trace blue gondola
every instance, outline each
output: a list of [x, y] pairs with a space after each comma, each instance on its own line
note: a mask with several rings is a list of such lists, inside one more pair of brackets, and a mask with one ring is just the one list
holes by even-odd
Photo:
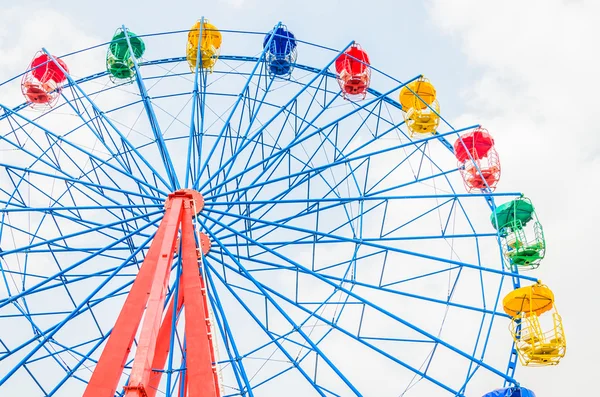
[[[266, 35], [263, 42], [263, 48], [266, 48], [265, 57], [265, 61], [267, 65], [267, 69], [270, 74], [281, 77], [289, 77], [292, 73], [297, 56], [297, 43], [294, 34], [288, 30], [285, 25], [281, 25]], [[271, 41], [269, 42], [273, 33], [274, 35]]]
[[508, 388], [498, 389], [488, 393], [481, 397], [536, 397], [535, 393], [529, 389], [523, 388], [516, 388]]

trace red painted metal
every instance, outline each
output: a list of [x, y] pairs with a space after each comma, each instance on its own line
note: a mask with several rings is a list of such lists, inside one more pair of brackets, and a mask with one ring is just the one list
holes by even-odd
[[[184, 395], [198, 397], [221, 397], [216, 366], [205, 286], [198, 267], [198, 250], [195, 239], [192, 219], [203, 207], [203, 197], [197, 192], [186, 189], [171, 193], [165, 204], [165, 214], [132, 287], [85, 392], [83, 397], [113, 397], [120, 379], [136, 333], [143, 319], [138, 344], [128, 385], [124, 388], [126, 397], [155, 397], [162, 373], [157, 370], [164, 368], [169, 353], [173, 315], [179, 316], [185, 301], [186, 365], [184, 384]], [[171, 301], [163, 319], [164, 306], [171, 266], [179, 234], [181, 234], [182, 272], [176, 306]], [[200, 235], [201, 251], [206, 254], [210, 248], [210, 242], [206, 235]]]
[[[157, 338], [156, 349], [152, 367], [154, 369], [164, 368], [167, 360], [170, 347], [170, 341], [173, 313], [173, 302], [169, 302], [167, 313], [164, 318]], [[154, 371], [151, 375], [148, 388], [146, 390], [148, 397], [155, 397], [162, 377], [163, 372]], [[177, 301], [176, 322], [178, 319], [184, 302], [183, 291], [180, 287]]]
[[212, 245], [210, 240], [208, 236], [204, 233], [200, 233], [200, 242], [201, 250], [203, 255], [206, 256], [210, 250]]
[[161, 243], [160, 253], [158, 258], [152, 287], [150, 293], [136, 352], [128, 386], [124, 388], [126, 392], [125, 397], [147, 397], [146, 386], [149, 382], [152, 364], [156, 347], [156, 342], [162, 317], [168, 283], [171, 264], [182, 213], [183, 199], [175, 199], [170, 202], [171, 208], [168, 216], [163, 220], [167, 222], [165, 237]]
[[190, 198], [194, 201], [192, 208], [195, 210], [193, 215], [199, 214], [204, 207], [204, 199], [202, 195], [198, 192], [194, 190], [190, 189], [181, 189], [170, 195], [165, 202], [165, 210], [170, 205], [171, 201], [177, 197], [176, 195], [180, 196], [184, 195], [191, 196]]
[[152, 285], [161, 242], [164, 238], [167, 224], [163, 218], [138, 274], [133, 284], [101, 356], [82, 397], [114, 397], [119, 380], [121, 376], [137, 330], [143, 315], [149, 293]]
[[[210, 323], [210, 319], [209, 310], [208, 300], [204, 278], [200, 275], [200, 281], [202, 292], [202, 297], [204, 305], [204, 313], [210, 341], [212, 341], [212, 332], [211, 334], [212, 327]], [[216, 365], [213, 364], [213, 377], [214, 383], [217, 388], [217, 397], [220, 393], [219, 384], [219, 379], [217, 370]], [[210, 357], [212, 363], [216, 363], [216, 355], [214, 350], [214, 346], [211, 342], [209, 345], [210, 349]], [[210, 249], [210, 245], [209, 245], [207, 251], [203, 254], [206, 255]], [[209, 243], [210, 244], [210, 240], [208, 240], [208, 236], [206, 236]], [[201, 264], [201, 270], [203, 270], [202, 263]]]
[[186, 355], [186, 375], [188, 383], [188, 396], [220, 396], [218, 385], [214, 380], [216, 369], [213, 364], [212, 337], [205, 296], [206, 292], [202, 285], [198, 267], [198, 258], [196, 254], [196, 244], [193, 233], [192, 214], [192, 209], [185, 208], [182, 223], [182, 259], [184, 296], [186, 297], [185, 311]]

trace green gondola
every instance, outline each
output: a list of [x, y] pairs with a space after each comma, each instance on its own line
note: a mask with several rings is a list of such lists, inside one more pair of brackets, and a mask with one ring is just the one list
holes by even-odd
[[118, 29], [115, 33], [108, 48], [106, 59], [106, 64], [107, 70], [113, 81], [122, 80], [133, 79], [135, 74], [134, 63], [129, 46], [130, 43], [133, 56], [137, 59], [142, 57], [145, 51], [145, 44], [141, 38], [128, 30], [129, 44], [126, 39], [125, 33], [122, 29]]
[[534, 269], [538, 267], [545, 254], [546, 245], [542, 227], [538, 220], [534, 207], [530, 200], [524, 196], [520, 198], [498, 206], [495, 211], [491, 214], [490, 219], [493, 227], [499, 231], [504, 240], [504, 254], [511, 264], [520, 268], [530, 269]]

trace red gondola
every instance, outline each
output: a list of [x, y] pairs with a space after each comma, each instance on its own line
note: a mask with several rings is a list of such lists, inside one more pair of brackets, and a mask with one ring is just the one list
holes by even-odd
[[487, 189], [494, 191], [499, 180], [501, 171], [499, 158], [494, 146], [494, 140], [486, 129], [480, 127], [461, 136], [454, 144], [455, 155], [458, 161], [459, 168], [466, 187], [469, 192], [476, 190]]
[[63, 83], [68, 79], [64, 72], [68, 73], [68, 68], [64, 62], [55, 56], [56, 64], [50, 56], [44, 53], [38, 53], [29, 66], [29, 71], [23, 76], [22, 83], [22, 92], [30, 106], [34, 108], [43, 108], [52, 107], [60, 97], [60, 93]]
[[361, 48], [359, 44], [355, 43], [336, 59], [335, 65], [337, 73], [337, 80], [340, 86], [344, 98], [355, 100], [361, 100], [365, 98], [370, 82], [371, 75], [369, 58], [366, 52]]

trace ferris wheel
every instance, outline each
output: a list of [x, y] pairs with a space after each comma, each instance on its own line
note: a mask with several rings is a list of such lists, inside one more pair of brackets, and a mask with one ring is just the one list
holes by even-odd
[[0, 98], [20, 89], [26, 101], [16, 107], [0, 102], [0, 395], [113, 397], [118, 396], [369, 396], [535, 396], [516, 379], [516, 365], [556, 365], [565, 354], [566, 340], [552, 292], [529, 271], [538, 268], [547, 251], [543, 231], [531, 201], [518, 193], [495, 191], [500, 178], [500, 163], [491, 134], [479, 125], [454, 128], [443, 118], [434, 83], [418, 73], [400, 80], [378, 69], [376, 58], [353, 40], [339, 50], [301, 40], [280, 22], [267, 32], [222, 30], [203, 18], [186, 30], [138, 35], [121, 26], [107, 43], [57, 57], [47, 47], [40, 50], [24, 73], [0, 85]]

